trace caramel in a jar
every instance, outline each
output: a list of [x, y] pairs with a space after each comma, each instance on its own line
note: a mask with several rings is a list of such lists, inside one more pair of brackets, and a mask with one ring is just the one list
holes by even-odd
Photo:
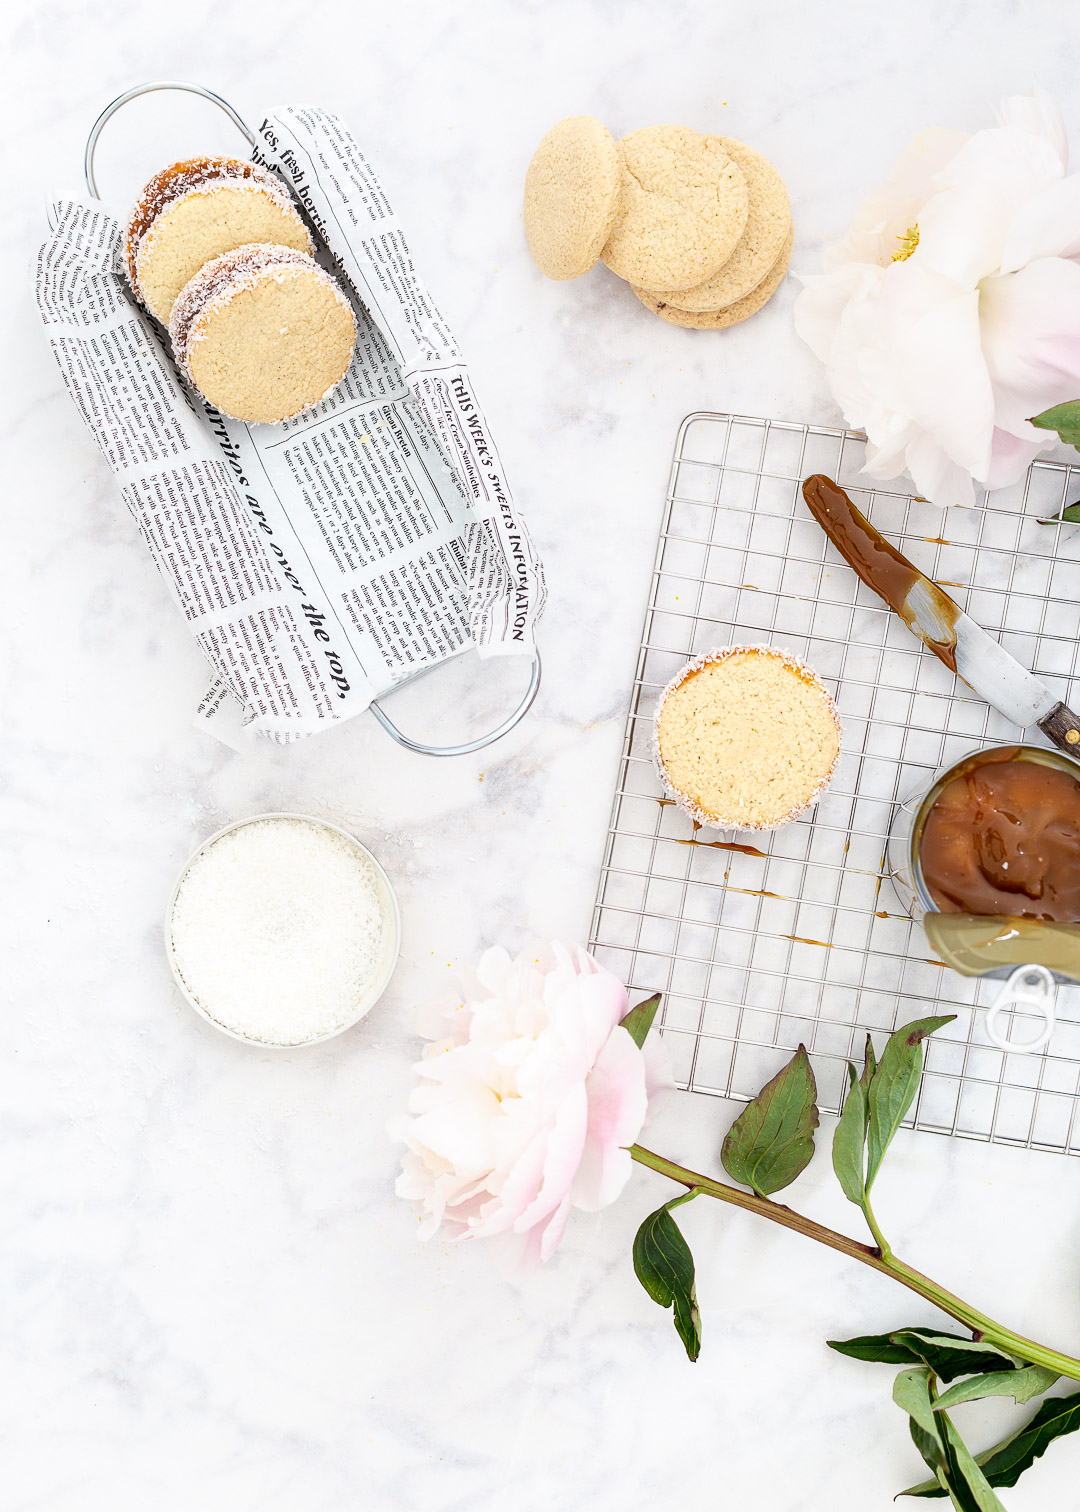
[[1030, 760], [1003, 760], [974, 764], [944, 786], [927, 815], [919, 844], [919, 858], [924, 881], [939, 911], [1071, 922], [1080, 921], [1080, 783], [1068, 772]]

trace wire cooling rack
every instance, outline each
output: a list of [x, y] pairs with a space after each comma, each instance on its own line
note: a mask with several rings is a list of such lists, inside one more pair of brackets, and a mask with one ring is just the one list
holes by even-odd
[[[999, 993], [1001, 982], [964, 978], [933, 959], [922, 928], [908, 917], [887, 876], [885, 848], [895, 804], [926, 788], [933, 772], [979, 745], [1011, 742], [1022, 733], [955, 679], [838, 557], [801, 501], [800, 480], [819, 470], [837, 479], [882, 532], [1069, 703], [1080, 652], [1080, 528], [1043, 522], [1076, 496], [1080, 467], [1036, 461], [1023, 483], [969, 509], [944, 509], [892, 487], [868, 487], [864, 439], [849, 431], [701, 412], [687, 417], [678, 434], [593, 921], [592, 948], [636, 993], [664, 992], [661, 1025], [682, 1088], [747, 1101], [803, 1041], [812, 1055], [822, 1108], [836, 1112], [842, 1102], [846, 1059], [861, 1056], [866, 1031], [881, 1035], [918, 1016], [953, 1011], [957, 1019], [929, 1042], [921, 1092], [910, 1121], [919, 1129], [1080, 1155], [1080, 987], [1059, 987], [1057, 1029], [1042, 1055], [1005, 1054], [988, 1043], [978, 1008]], [[842, 754], [833, 782], [811, 816], [770, 834], [701, 829], [663, 794], [653, 763], [653, 718], [657, 695], [690, 656], [733, 641], [777, 644], [808, 661], [834, 692], [844, 728]]]

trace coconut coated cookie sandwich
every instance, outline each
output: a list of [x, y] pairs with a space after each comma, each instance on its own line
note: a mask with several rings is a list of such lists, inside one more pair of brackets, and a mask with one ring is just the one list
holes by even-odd
[[735, 645], [709, 652], [686, 665], [661, 694], [656, 715], [656, 757], [661, 776], [670, 794], [700, 823], [722, 828], [775, 829], [806, 813], [820, 797], [835, 770], [840, 751], [840, 723], [833, 700], [815, 673], [800, 661], [772, 647]]
[[137, 299], [163, 324], [168, 324], [176, 296], [206, 262], [236, 247], [253, 243], [272, 243], [308, 253], [313, 250], [311, 238], [286, 189], [270, 171], [244, 160], [219, 157], [199, 157], [174, 163], [158, 173], [146, 185], [133, 210], [125, 234], [125, 259], [128, 276]]
[[224, 415], [250, 422], [278, 422], [292, 418], [328, 396], [345, 375], [355, 346], [356, 330], [352, 307], [339, 285], [304, 251], [270, 243], [239, 246], [206, 263], [182, 289], [174, 304], [168, 329], [176, 359], [194, 386]]
[[730, 137], [698, 134], [683, 126], [652, 127], [632, 132], [615, 145], [605, 127], [590, 116], [568, 118], [549, 131], [534, 156], [526, 178], [525, 229], [535, 262], [551, 278], [570, 278], [588, 271], [601, 256], [611, 270], [629, 282], [641, 303], [670, 323], [697, 329], [722, 329], [742, 322], [764, 306], [783, 280], [791, 255], [793, 233], [788, 195], [778, 172], [762, 154]]

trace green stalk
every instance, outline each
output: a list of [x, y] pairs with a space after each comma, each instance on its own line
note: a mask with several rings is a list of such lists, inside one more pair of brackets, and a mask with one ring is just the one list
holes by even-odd
[[875, 1240], [880, 1256], [883, 1260], [888, 1261], [893, 1258], [891, 1248], [886, 1241], [878, 1224], [870, 1202], [868, 1193], [864, 1198], [862, 1205], [862, 1210], [868, 1226]]
[[628, 1149], [635, 1161], [692, 1190], [688, 1195], [700, 1192], [763, 1217], [811, 1238], [889, 1277], [941, 1309], [983, 1341], [1030, 1364], [1038, 1364], [1072, 1380], [1080, 1381], [1080, 1360], [1053, 1350], [1002, 1326], [920, 1272], [896, 1258], [886, 1246], [873, 1247], [831, 1229], [783, 1205], [693, 1171], [635, 1144]]

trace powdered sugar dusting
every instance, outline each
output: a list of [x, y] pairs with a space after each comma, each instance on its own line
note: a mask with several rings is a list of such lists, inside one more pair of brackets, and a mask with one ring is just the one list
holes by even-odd
[[[656, 767], [666, 793], [689, 813], [699, 825], [719, 829], [776, 830], [809, 811], [818, 801], [832, 779], [840, 754], [842, 728], [835, 702], [814, 670], [791, 653], [769, 645], [735, 644], [705, 652], [687, 663], [667, 684], [657, 700], [653, 724], [653, 754]], [[768, 656], [794, 673], [820, 693], [834, 725], [837, 736], [837, 752], [830, 766], [814, 789], [803, 801], [775, 819], [764, 821], [743, 820], [737, 825], [721, 822], [673, 784], [664, 765], [660, 749], [660, 719], [666, 699], [691, 676], [709, 665], [720, 663], [736, 655], [745, 653]]]
[[238, 1036], [267, 1044], [296, 1045], [326, 1037], [354, 1022], [366, 994], [381, 973], [394, 943], [392, 922], [384, 910], [377, 871], [359, 845], [334, 828], [308, 819], [277, 816], [249, 821], [226, 832], [201, 850], [184, 874], [173, 905], [169, 933], [173, 964], [187, 991], [209, 1017]]

